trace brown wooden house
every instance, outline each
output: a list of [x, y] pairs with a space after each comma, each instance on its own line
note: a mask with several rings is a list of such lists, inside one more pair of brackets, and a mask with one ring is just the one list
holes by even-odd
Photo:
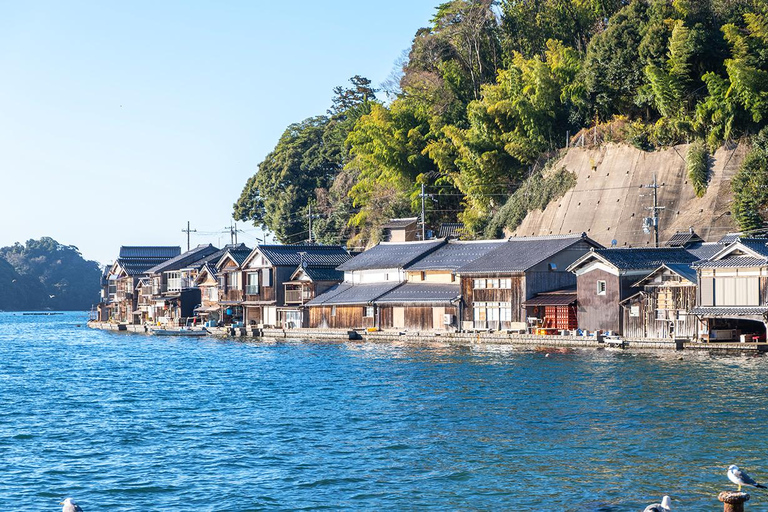
[[698, 322], [692, 311], [696, 305], [697, 283], [696, 271], [690, 265], [669, 263], [661, 266], [631, 286], [641, 290], [621, 302], [623, 318], [623, 336], [630, 339], [661, 339], [670, 340], [683, 338], [692, 340], [697, 337]]
[[328, 246], [313, 244], [289, 245], [263, 245], [256, 246], [243, 263], [245, 286], [245, 296], [243, 302], [245, 310], [245, 323], [251, 326], [292, 328], [308, 326], [310, 320], [302, 307], [319, 293], [323, 292], [343, 280], [343, 273], [335, 269], [352, 257], [343, 246]]
[[251, 251], [251, 249], [242, 244], [228, 248], [215, 265], [218, 284], [218, 303], [221, 309], [219, 323], [227, 326], [231, 325], [235, 326], [244, 324], [244, 314], [243, 303], [245, 299], [245, 283], [242, 266]]
[[665, 248], [622, 248], [593, 250], [584, 255], [567, 268], [576, 275], [579, 328], [590, 331], [600, 331], [623, 334], [623, 318], [621, 302], [640, 291], [637, 282], [662, 265], [677, 263], [690, 264], [698, 258], [683, 248], [669, 247]]
[[525, 302], [543, 292], [572, 288], [576, 283], [576, 277], [566, 270], [568, 266], [595, 247], [601, 247], [583, 234], [578, 235], [531, 237], [514, 237], [482, 257], [461, 267], [457, 271], [461, 278], [461, 293], [464, 305], [461, 316], [463, 330], [475, 330], [524, 329], [527, 325]]

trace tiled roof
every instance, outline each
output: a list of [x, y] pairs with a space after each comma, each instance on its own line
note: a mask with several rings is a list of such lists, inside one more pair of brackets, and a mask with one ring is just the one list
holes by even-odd
[[457, 237], [462, 235], [465, 228], [464, 223], [442, 223], [438, 231], [438, 238], [442, 238]]
[[232, 247], [226, 250], [223, 255], [219, 258], [219, 262], [226, 254], [230, 255], [235, 262], [241, 266], [253, 250], [249, 248], [243, 244], [239, 244], [235, 247]]
[[619, 270], [653, 270], [666, 263], [691, 263], [697, 259], [694, 255], [682, 248], [615, 248], [613, 249], [603, 249], [597, 250], [594, 252]]
[[697, 274], [696, 270], [689, 265], [685, 264], [673, 263], [663, 265], [672, 271], [684, 278], [693, 283], [697, 283]]
[[526, 300], [522, 305], [527, 307], [534, 306], [566, 306], [574, 303], [577, 299], [577, 294], [575, 293], [545, 293], [539, 294], [530, 299]]
[[694, 232], [692, 230], [688, 231], [676, 232], [665, 244], [665, 246], [670, 247], [683, 247], [691, 243], [702, 242], [704, 241]]
[[[287, 266], [296, 267], [303, 262], [310, 266], [331, 266], [335, 267], [345, 262], [351, 258], [349, 252], [343, 246], [327, 246], [311, 244], [304, 244], [300, 245], [260, 245], [256, 248], [275, 266]], [[300, 253], [304, 253], [303, 258]]]
[[376, 303], [391, 304], [449, 304], [453, 301], [461, 297], [461, 290], [459, 284], [408, 283], [396, 288], [375, 300]]
[[742, 236], [741, 233], [728, 233], [722, 237], [717, 243], [721, 245], [729, 245], [734, 242], [736, 241]]
[[119, 254], [119, 259], [132, 258], [153, 258], [165, 260], [178, 256], [181, 252], [181, 248], [178, 246], [121, 246]]
[[459, 274], [473, 274], [511, 272], [523, 272], [537, 264], [579, 242], [586, 241], [592, 245], [598, 245], [583, 235], [565, 235], [563, 236], [528, 237], [511, 237], [508, 242], [487, 253], [483, 256], [457, 269]]
[[727, 257], [719, 260], [706, 260], [696, 262], [695, 266], [698, 268], [729, 268], [742, 267], [749, 268], [760, 267], [768, 265], [768, 261], [764, 258], [757, 258], [749, 256], [735, 256], [731, 257]]
[[347, 283], [341, 283], [314, 298], [305, 305], [309, 306], [332, 305], [365, 305], [371, 303], [376, 299], [402, 284], [399, 282], [390, 282], [386, 283], [360, 284], [355, 285]]
[[445, 245], [423, 258], [408, 267], [408, 270], [416, 271], [427, 270], [455, 270], [483, 256], [489, 252], [499, 247], [503, 244], [507, 243], [505, 239], [500, 240], [474, 241], [459, 241], [451, 240]]
[[220, 250], [210, 244], [206, 245], [200, 245], [192, 249], [166, 261], [147, 270], [147, 273], [159, 273], [186, 268], [202, 259], [219, 251]]
[[325, 281], [342, 281], [344, 277], [344, 272], [337, 270], [333, 267], [327, 267], [307, 266], [303, 268], [303, 272], [314, 282]]
[[214, 266], [228, 250], [244, 251], [248, 252], [251, 250], [243, 243], [239, 243], [237, 244], [228, 244], [223, 247], [217, 251], [203, 258], [199, 262], [201, 269], [203, 265], [210, 264]]
[[731, 316], [740, 316], [761, 315], [768, 312], [768, 307], [696, 307], [689, 312], [694, 315], [706, 317], [711, 316], [722, 316], [726, 317]]
[[739, 238], [738, 242], [761, 256], [768, 258], [768, 239], [762, 238]]
[[374, 269], [406, 268], [411, 264], [447, 243], [443, 240], [422, 242], [383, 242], [340, 265], [337, 270], [346, 271], [356, 271]]
[[162, 258], [120, 258], [116, 261], [125, 271], [130, 276], [137, 276], [146, 273], [151, 268], [164, 262], [166, 260]]
[[409, 226], [418, 222], [418, 217], [413, 217], [411, 218], [402, 218], [390, 219], [390, 221], [383, 225], [382, 224], [382, 228], [387, 229], [400, 229], [405, 228]]
[[708, 242], [704, 243], [694, 243], [686, 246], [684, 249], [693, 254], [697, 259], [702, 260], [708, 259], [718, 252], [722, 250], [723, 246], [716, 242]]

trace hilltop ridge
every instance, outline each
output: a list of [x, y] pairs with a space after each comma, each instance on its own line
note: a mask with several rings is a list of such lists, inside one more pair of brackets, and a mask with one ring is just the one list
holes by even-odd
[[585, 232], [593, 239], [606, 246], [616, 239], [618, 247], [653, 245], [653, 235], [644, 233], [642, 219], [651, 213], [646, 208], [652, 206], [652, 189], [642, 187], [653, 183], [655, 172], [658, 185], [658, 204], [665, 208], [659, 214], [660, 240], [662, 244], [676, 232], [692, 229], [706, 241], [716, 241], [728, 232], [737, 231], [738, 227], [731, 213], [732, 192], [731, 181], [743, 162], [749, 148], [745, 145], [732, 144], [720, 147], [710, 158], [708, 187], [703, 197], [697, 197], [689, 178], [685, 160], [689, 145], [683, 144], [651, 152], [643, 151], [629, 145], [610, 143], [596, 148], [571, 148], [546, 174], [564, 168], [576, 174], [576, 184], [561, 197], [550, 202], [546, 208], [529, 212], [517, 228], [505, 231], [507, 235], [522, 236], [576, 233]]

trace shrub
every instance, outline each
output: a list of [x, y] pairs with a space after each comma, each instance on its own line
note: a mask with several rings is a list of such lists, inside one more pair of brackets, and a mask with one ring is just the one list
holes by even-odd
[[687, 165], [689, 181], [691, 182], [697, 197], [703, 197], [706, 193], [709, 176], [709, 154], [706, 146], [703, 141], [697, 141], [690, 145], [687, 155]]

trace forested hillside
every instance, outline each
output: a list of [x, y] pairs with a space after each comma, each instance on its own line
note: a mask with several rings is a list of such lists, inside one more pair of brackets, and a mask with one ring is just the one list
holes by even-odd
[[12, 246], [0, 248], [0, 310], [12, 311], [31, 310], [87, 310], [99, 300], [101, 270], [96, 262], [84, 260], [76, 247], [63, 245], [48, 237], [44, 237], [39, 240], [28, 240], [25, 245], [18, 243]]
[[365, 78], [354, 76], [348, 86], [335, 88], [329, 111], [290, 126], [247, 183], [235, 207], [235, 218], [267, 226], [281, 242], [292, 243], [308, 238], [308, 208], [313, 208], [315, 237], [325, 243], [370, 244], [378, 239], [381, 225], [387, 218], [414, 215], [420, 210], [422, 183], [427, 193], [427, 223], [461, 220], [473, 236], [496, 236], [506, 225], [505, 202], [521, 200], [512, 194], [565, 148], [567, 137], [576, 143], [585, 132], [595, 141], [628, 143], [647, 152], [681, 143], [693, 143], [687, 157], [690, 181], [699, 196], [707, 190], [709, 158], [722, 143], [739, 140], [753, 147], [733, 181], [732, 214], [742, 229], [762, 227], [768, 202], [768, 135], [764, 129], [768, 109], [768, 0], [500, 0], [455, 0], [438, 5], [430, 25], [417, 31], [410, 49], [379, 91]]

